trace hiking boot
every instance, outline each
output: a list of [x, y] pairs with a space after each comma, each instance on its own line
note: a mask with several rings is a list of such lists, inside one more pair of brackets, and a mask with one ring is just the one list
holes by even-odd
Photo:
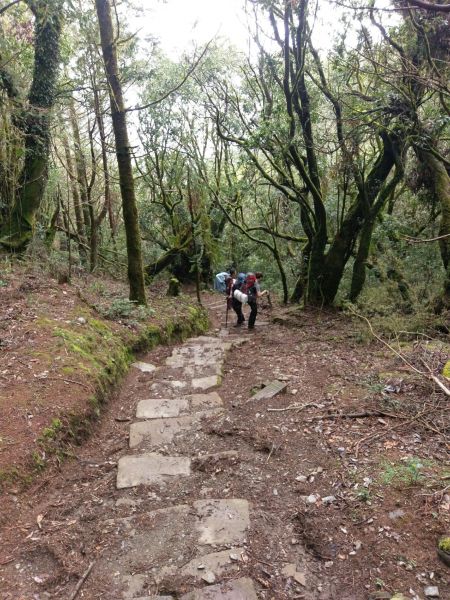
[[241, 327], [243, 323], [241, 321], [240, 323], [236, 323], [233, 327]]

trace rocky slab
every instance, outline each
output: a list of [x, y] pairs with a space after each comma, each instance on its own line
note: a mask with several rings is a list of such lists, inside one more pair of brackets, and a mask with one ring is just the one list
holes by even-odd
[[223, 583], [198, 590], [193, 591], [185, 595], [181, 596], [181, 600], [257, 600], [257, 595], [252, 580], [248, 578], [242, 578], [232, 581], [228, 581]]
[[148, 453], [137, 456], [124, 456], [119, 459], [116, 485], [118, 489], [133, 487], [143, 484], [159, 484], [172, 477], [179, 476], [188, 476], [191, 472], [191, 462], [189, 458], [181, 457], [169, 457], [154, 453]]
[[145, 373], [152, 373], [156, 371], [158, 367], [150, 363], [143, 362], [139, 361], [132, 363], [132, 366]]
[[144, 444], [149, 448], [167, 444], [171, 442], [177, 433], [193, 428], [195, 420], [192, 416], [182, 416], [177, 418], [155, 419], [147, 421], [142, 421], [131, 424], [130, 429], [129, 444], [130, 448], [135, 448]]
[[151, 419], [177, 417], [182, 413], [188, 411], [189, 407], [189, 403], [187, 399], [181, 398], [183, 399], [148, 399], [140, 401], [137, 406], [136, 417], [140, 419]]
[[196, 526], [199, 536], [199, 545], [208, 545], [237, 544], [244, 541], [246, 537], [246, 532], [250, 525], [249, 510], [249, 505], [246, 499], [216, 499], [198, 501], [193, 503], [198, 518]]
[[191, 385], [193, 389], [197, 389], [206, 390], [219, 386], [221, 382], [221, 377], [218, 375], [211, 375], [211, 376], [196, 378], [192, 379]]
[[282, 392], [287, 388], [287, 383], [277, 380], [273, 380], [267, 385], [253, 396], [252, 396], [251, 400], [264, 400], [269, 399]]
[[172, 418], [182, 416], [192, 411], [194, 413], [199, 411], [216, 409], [222, 407], [223, 402], [217, 391], [203, 394], [193, 394], [182, 398], [172, 399], [155, 398], [140, 401], [137, 406], [136, 417], [140, 419], [151, 419]]
[[217, 392], [213, 391], [205, 394], [193, 394], [188, 397], [191, 406], [191, 410], [195, 412], [199, 410], [210, 410], [222, 407], [223, 402], [220, 396]]
[[[216, 577], [225, 575], [238, 570], [241, 555], [243, 550], [239, 548], [234, 548], [198, 556], [190, 561], [181, 568], [175, 566], [171, 567], [163, 567], [155, 578], [158, 583], [162, 582], [166, 579], [176, 574], [186, 577], [193, 577], [200, 581], [204, 579], [205, 573], [212, 573]], [[235, 560], [229, 556], [237, 557], [239, 560]]]

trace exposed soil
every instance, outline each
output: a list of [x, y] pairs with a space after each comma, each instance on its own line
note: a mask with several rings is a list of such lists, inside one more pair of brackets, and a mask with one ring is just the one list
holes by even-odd
[[[222, 386], [218, 390], [226, 406], [223, 416], [203, 420], [199, 435], [181, 434], [175, 440], [176, 453], [193, 456], [234, 449], [238, 455], [222, 461], [198, 460], [193, 476], [171, 486], [169, 498], [155, 486], [125, 490], [115, 489], [117, 459], [127, 452], [129, 423], [139, 399], [147, 398], [152, 376], [132, 369], [105, 406], [102, 417], [88, 440], [57, 468], [48, 469], [24, 492], [12, 487], [1, 499], [0, 599], [68, 599], [90, 563], [111, 556], [115, 533], [105, 525], [108, 519], [133, 515], [145, 520], [146, 512], [207, 497], [246, 498], [252, 504], [252, 517], [242, 574], [254, 578], [260, 599], [284, 600], [297, 598], [345, 600], [369, 599], [375, 591], [402, 592], [406, 598], [425, 598], [424, 587], [438, 586], [441, 599], [450, 598], [449, 568], [436, 557], [437, 538], [450, 532], [450, 485], [448, 399], [428, 381], [406, 369], [404, 363], [379, 344], [368, 340], [359, 324], [347, 316], [332, 312], [286, 310], [279, 308], [260, 312], [255, 333], [246, 333], [248, 343], [228, 354]], [[438, 370], [449, 354], [444, 341], [431, 347], [407, 345], [402, 350], [415, 365], [424, 358]], [[86, 580], [77, 597], [86, 599], [119, 598], [98, 574]], [[261, 403], [251, 399], [254, 392], [273, 378], [287, 381], [287, 391]], [[216, 329], [222, 325], [224, 315], [220, 296], [204, 293]], [[172, 348], [160, 345], [142, 358], [154, 364], [162, 364]], [[293, 562], [306, 576], [306, 586], [293, 580], [282, 571]], [[23, 402], [23, 411], [30, 409], [26, 399], [37, 393], [26, 386], [13, 391]], [[190, 582], [172, 582], [167, 591], [189, 587]], [[31, 310], [21, 306], [23, 324], [30, 318]], [[27, 365], [17, 375], [27, 380], [31, 372]], [[363, 417], [344, 418], [338, 415], [365, 413]], [[23, 434], [25, 441], [32, 438], [27, 429]], [[32, 365], [33, 374], [43, 367]]]
[[[16, 264], [7, 274], [1, 274], [0, 299], [0, 489], [12, 482], [18, 490], [24, 481], [28, 481], [51, 460], [59, 459], [48, 455], [45, 448], [66, 434], [70, 423], [70, 435], [76, 443], [85, 435], [83, 421], [95, 415], [96, 401], [101, 399], [127, 366], [118, 363], [118, 358], [126, 359], [120, 345], [131, 347], [140, 343], [140, 337], [146, 326], [163, 329], [167, 323], [184, 322], [190, 305], [190, 298], [176, 299], [166, 297], [166, 284], [152, 286], [150, 298], [153, 313], [142, 318], [133, 312], [121, 316], [120, 309], [126, 314], [130, 307], [126, 303], [128, 291], [123, 282], [94, 276], [74, 277], [72, 283], [59, 284], [40, 269], [30, 264]], [[6, 520], [6, 515], [0, 515], [0, 523]]]

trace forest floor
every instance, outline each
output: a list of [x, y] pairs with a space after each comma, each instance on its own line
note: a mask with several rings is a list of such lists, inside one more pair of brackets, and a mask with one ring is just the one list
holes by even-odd
[[[129, 453], [128, 440], [138, 402], [152, 397], [176, 400], [186, 395], [182, 374], [169, 362], [193, 349], [189, 341], [175, 346], [159, 346], [139, 358], [158, 367], [153, 374], [132, 368], [101, 410], [103, 414], [84, 444], [72, 450], [73, 457], [44, 470], [25, 490], [11, 482], [0, 497], [0, 600], [160, 598], [187, 598], [349, 600], [390, 597], [397, 591], [409, 599], [450, 598], [449, 567], [438, 559], [435, 546], [440, 536], [450, 533], [449, 401], [432, 382], [411, 370], [402, 359], [366, 335], [364, 323], [341, 313], [278, 307], [261, 311], [253, 334], [229, 326], [229, 336], [223, 330], [224, 313], [222, 297], [206, 292], [202, 298], [211, 315], [213, 340], [199, 341], [223, 353], [222, 383], [213, 389], [220, 394], [221, 409], [204, 412], [196, 425], [179, 431], [168, 444], [165, 438], [151, 446], [165, 457], [191, 457], [191, 476], [116, 489], [117, 465]], [[233, 506], [249, 506], [249, 529], [237, 534], [236, 544], [217, 539], [211, 548], [219, 552], [200, 555], [188, 523], [209, 499], [225, 503], [224, 521], [233, 520]], [[448, 339], [439, 341], [401, 344], [397, 347], [413, 367], [423, 371], [423, 362], [439, 373], [448, 358]], [[19, 369], [13, 398], [22, 399], [30, 381], [29, 367], [13, 359], [6, 369]], [[257, 400], [254, 395], [273, 379], [286, 384], [286, 390], [269, 399]], [[252, 586], [251, 591], [212, 592], [219, 585], [236, 579]], [[183, 595], [194, 589], [207, 589], [196, 596]], [[15, 431], [11, 431], [7, 443], [15, 444]], [[17, 350], [26, 342], [26, 326]], [[158, 433], [165, 437], [166, 422]], [[228, 341], [240, 343], [231, 349]], [[151, 565], [143, 558], [153, 556]]]

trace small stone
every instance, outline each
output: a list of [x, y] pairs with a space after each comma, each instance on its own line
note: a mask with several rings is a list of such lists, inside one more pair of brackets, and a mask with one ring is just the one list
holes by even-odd
[[332, 561], [327, 561], [325, 563], [324, 562], [325, 568], [329, 568], [333, 566], [334, 562]]
[[83, 317], [78, 317], [76, 320], [77, 323], [83, 325], [87, 323], [86, 319]]
[[428, 586], [424, 588], [424, 593], [427, 598], [438, 598], [440, 597], [439, 590], [437, 586]]
[[274, 496], [278, 496], [278, 491], [275, 487], [273, 490], [273, 494]]
[[303, 475], [300, 475], [295, 478], [295, 480], [298, 482], [305, 483], [307, 481], [307, 477]]
[[211, 584], [215, 583], [216, 579], [216, 578], [213, 572], [211, 571], [207, 571], [202, 577], [202, 581], [203, 579], [206, 583]]
[[205, 569], [205, 565], [203, 564], [199, 564], [197, 567], [198, 570], [203, 570]]
[[317, 502], [318, 499], [319, 501], [320, 496], [316, 494], [312, 494], [308, 496], [307, 495], [306, 502], [309, 504], [313, 504]]
[[294, 580], [298, 583], [304, 587], [306, 586], [306, 577], [304, 573], [300, 572], [295, 572], [293, 576]]
[[396, 510], [389, 512], [389, 514], [388, 515], [391, 520], [395, 520], [400, 518], [404, 516], [405, 514], [405, 512], [401, 509], [396, 509]]
[[336, 502], [336, 497], [332, 496], [327, 496], [322, 498], [322, 502], [325, 504], [331, 504], [335, 502]]
[[239, 555], [238, 555], [234, 553], [230, 553], [229, 556], [231, 560], [237, 562], [235, 561], [239, 561]]

